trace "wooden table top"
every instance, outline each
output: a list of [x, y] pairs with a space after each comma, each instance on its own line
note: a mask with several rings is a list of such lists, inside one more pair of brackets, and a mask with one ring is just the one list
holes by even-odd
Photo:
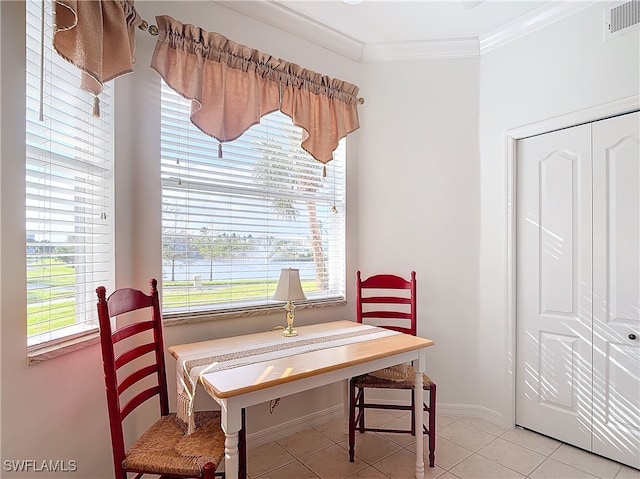
[[[309, 377], [390, 356], [429, 347], [435, 344], [432, 340], [404, 334], [399, 334], [370, 341], [358, 342], [341, 346], [299, 354], [282, 358], [210, 373], [205, 373], [201, 379], [206, 388], [220, 398], [227, 398], [288, 382]], [[291, 339], [282, 336], [282, 330], [269, 331], [187, 344], [171, 346], [167, 349], [176, 358], [213, 352], [219, 349], [242, 345], [246, 347], [252, 344], [258, 345], [265, 341], [271, 341], [280, 337], [283, 342]], [[307, 334], [344, 328], [362, 326], [356, 322], [343, 320], [296, 327], [300, 337]]]

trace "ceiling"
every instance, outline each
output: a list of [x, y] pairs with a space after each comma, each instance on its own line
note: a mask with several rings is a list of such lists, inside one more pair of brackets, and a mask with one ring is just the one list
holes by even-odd
[[218, 2], [230, 8], [294, 34], [357, 61], [378, 61], [424, 57], [446, 57], [477, 56], [515, 36], [520, 36], [525, 32], [591, 3], [586, 1], [505, 0], [363, 0], [360, 4], [352, 5], [342, 0], [263, 0], [246, 1], [231, 0]]

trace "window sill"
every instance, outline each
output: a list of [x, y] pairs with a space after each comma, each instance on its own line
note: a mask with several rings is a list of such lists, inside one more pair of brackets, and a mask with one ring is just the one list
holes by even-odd
[[[163, 322], [166, 327], [220, 320], [243, 318], [271, 314], [277, 313], [282, 311], [284, 305], [271, 305], [252, 308], [243, 308], [235, 310], [223, 310], [216, 312], [195, 313], [167, 314], [163, 315]], [[340, 298], [302, 303], [296, 302], [296, 311], [307, 309], [312, 309], [347, 305], [347, 300]]]
[[32, 365], [51, 359], [91, 346], [100, 342], [99, 333], [96, 331], [91, 333], [64, 341], [51, 345], [47, 345], [40, 347], [35, 347], [27, 353], [27, 364]]

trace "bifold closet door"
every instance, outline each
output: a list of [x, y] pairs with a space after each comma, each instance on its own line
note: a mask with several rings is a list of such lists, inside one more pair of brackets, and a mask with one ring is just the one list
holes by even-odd
[[593, 275], [594, 279], [593, 302], [593, 382], [594, 392], [593, 415], [593, 452], [640, 469], [640, 137], [640, 113], [634, 113], [593, 123], [593, 189], [594, 193], [593, 230]]
[[516, 424], [640, 469], [640, 113], [636, 112], [518, 141], [517, 155], [517, 337]]
[[517, 296], [517, 339], [516, 424], [588, 450], [591, 446], [592, 364], [592, 323], [591, 308], [592, 254], [591, 125], [583, 125], [518, 141], [517, 160], [516, 240]]

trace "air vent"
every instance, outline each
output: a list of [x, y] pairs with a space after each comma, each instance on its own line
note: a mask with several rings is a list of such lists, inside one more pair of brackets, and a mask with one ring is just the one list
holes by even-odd
[[640, 0], [632, 0], [625, 2], [615, 4], [606, 8], [605, 13], [605, 39], [618, 36], [631, 30], [640, 27]]

